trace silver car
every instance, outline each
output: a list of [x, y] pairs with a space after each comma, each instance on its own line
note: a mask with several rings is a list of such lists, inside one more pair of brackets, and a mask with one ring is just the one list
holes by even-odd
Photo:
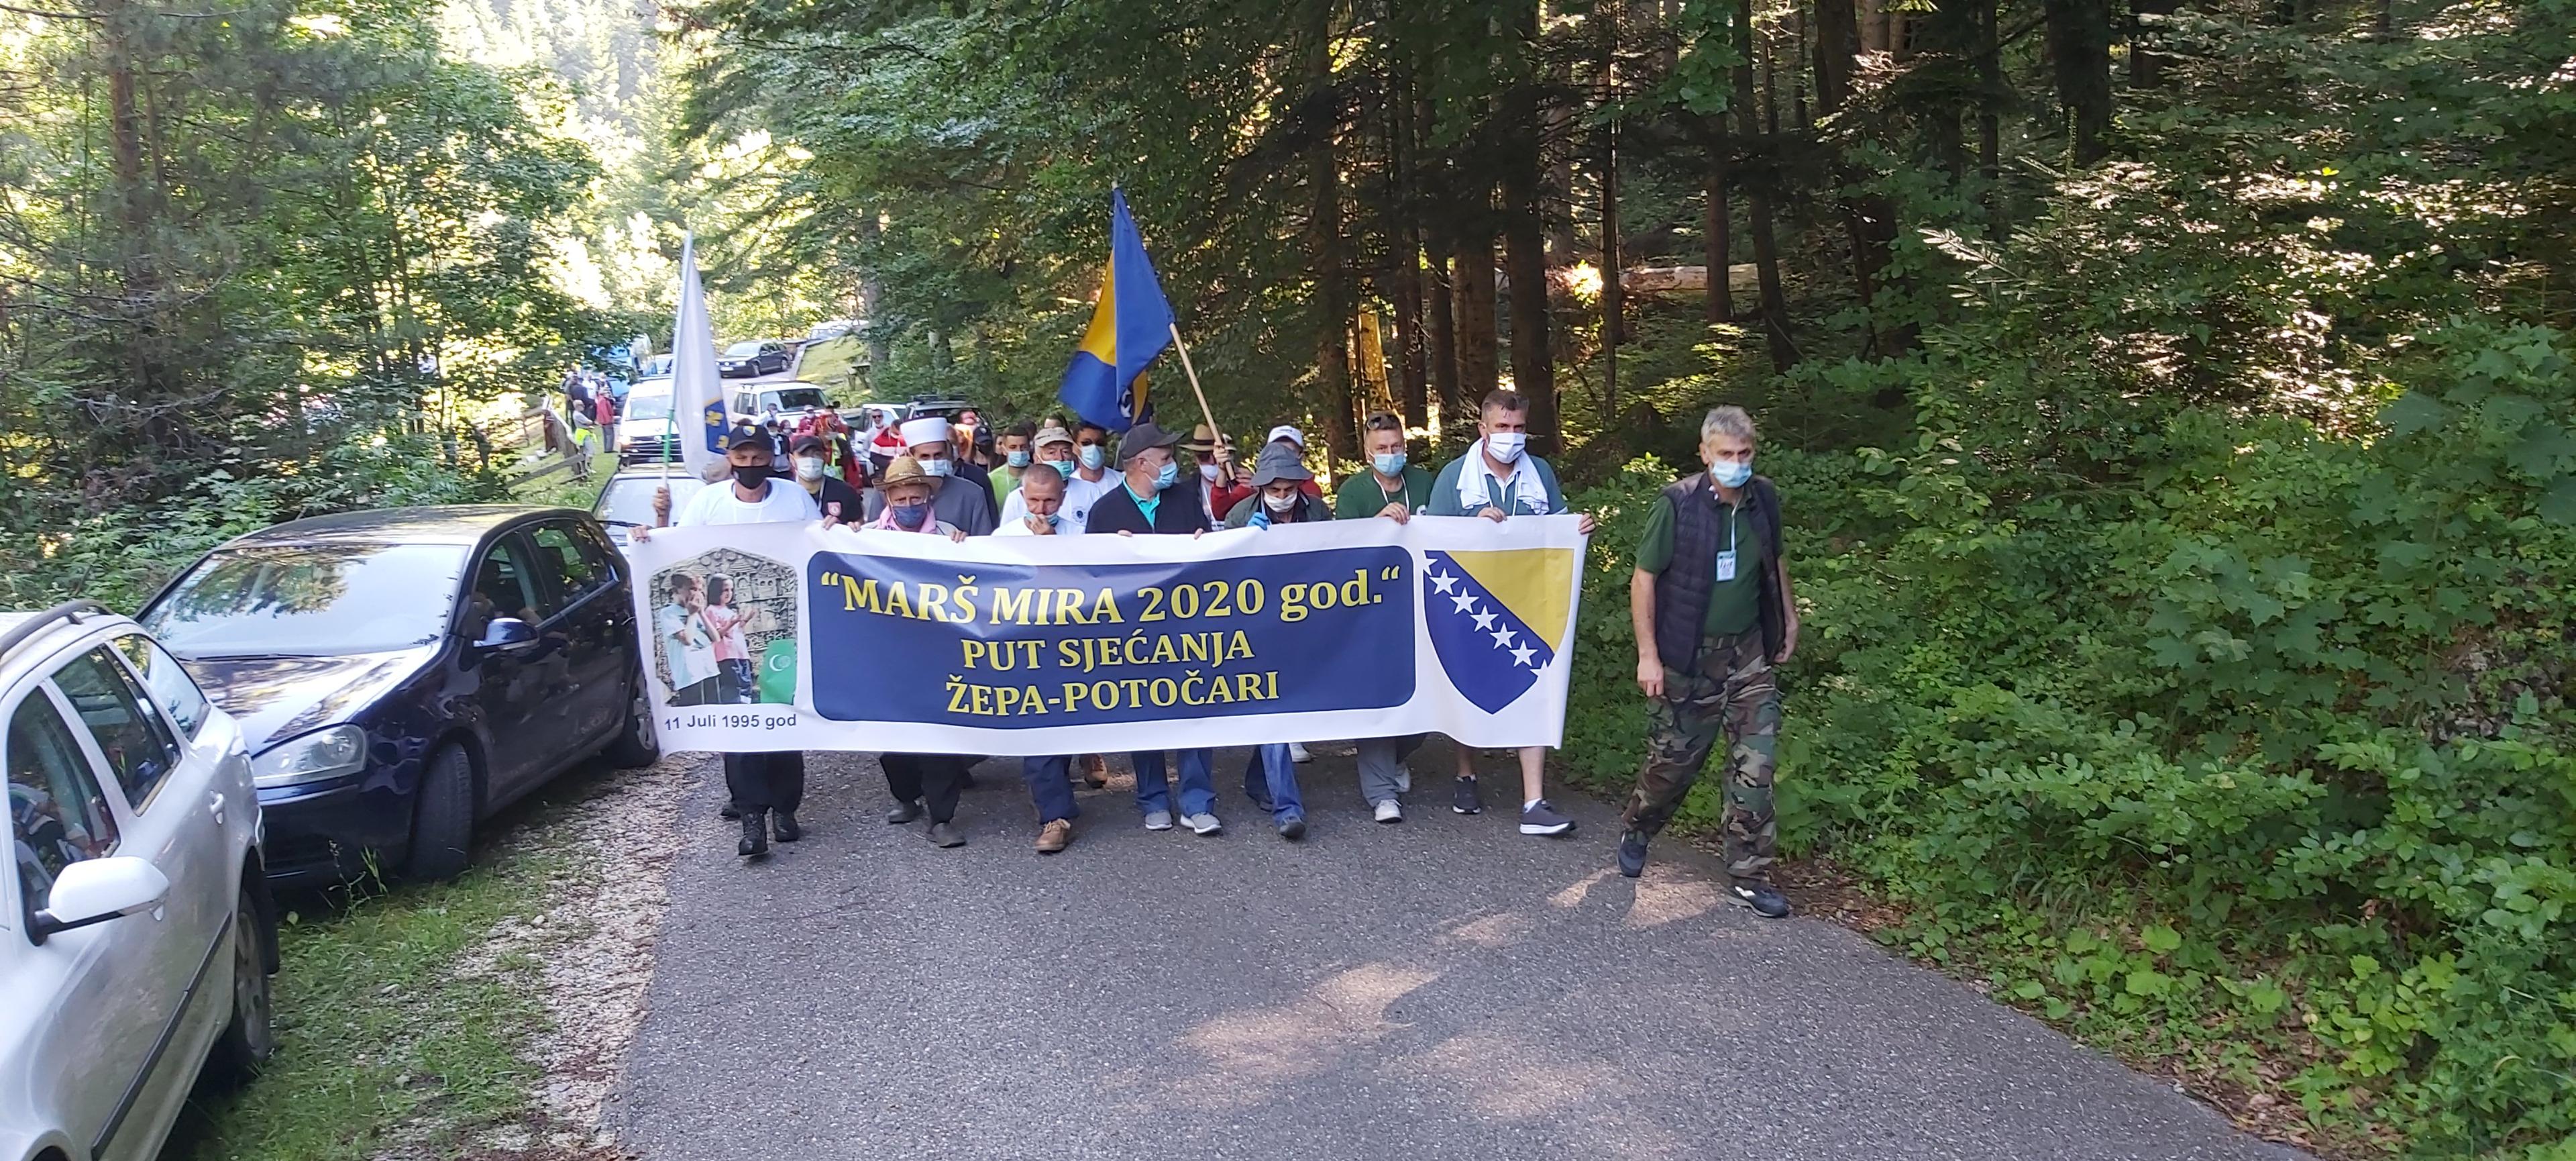
[[137, 624], [84, 600], [39, 613], [0, 613], [0, 766], [6, 773], [14, 858], [0, 862], [0, 1150], [0, 1160], [141, 1161], [155, 1157], [201, 1070], [210, 1065], [235, 1078], [255, 1072], [272, 1050], [270, 978], [277, 965], [276, 921], [262, 869], [260, 813], [241, 732]]

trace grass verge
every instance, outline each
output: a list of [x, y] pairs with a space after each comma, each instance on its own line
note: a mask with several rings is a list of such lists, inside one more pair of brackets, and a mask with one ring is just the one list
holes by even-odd
[[544, 909], [560, 876], [564, 853], [541, 841], [486, 849], [467, 873], [452, 883], [405, 885], [333, 900], [289, 900], [276, 993], [280, 1047], [265, 1074], [239, 1092], [211, 1097], [201, 1091], [163, 1161], [339, 1161], [395, 1155], [452, 1156], [473, 1128], [526, 1117], [538, 1071], [530, 1062], [529, 1043], [547, 1027], [535, 961], [494, 936]]

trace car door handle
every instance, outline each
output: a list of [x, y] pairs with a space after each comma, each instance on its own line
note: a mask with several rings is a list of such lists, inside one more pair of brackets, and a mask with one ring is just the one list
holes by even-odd
[[213, 792], [210, 796], [211, 800], [209, 806], [210, 814], [218, 825], [224, 824], [227, 801], [226, 795], [221, 792]]

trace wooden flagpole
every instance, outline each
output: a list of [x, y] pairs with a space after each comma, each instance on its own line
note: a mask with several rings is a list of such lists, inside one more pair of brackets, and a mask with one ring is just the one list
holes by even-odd
[[1204, 418], [1211, 430], [1216, 448], [1226, 447], [1225, 433], [1215, 420], [1191, 361], [1186, 345], [1174, 323], [1169, 325], [1169, 332]]

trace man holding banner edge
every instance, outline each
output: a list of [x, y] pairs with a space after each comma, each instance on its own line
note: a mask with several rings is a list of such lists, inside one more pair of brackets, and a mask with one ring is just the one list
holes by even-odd
[[[1496, 390], [1482, 400], [1477, 439], [1465, 455], [1446, 466], [1434, 482], [1427, 514], [1435, 516], [1474, 516], [1501, 523], [1513, 516], [1569, 513], [1553, 469], [1544, 460], [1526, 453], [1528, 402], [1511, 390]], [[1524, 797], [1520, 830], [1524, 835], [1561, 836], [1574, 830], [1574, 820], [1555, 811], [1544, 797], [1544, 746], [1518, 747]], [[1453, 811], [1463, 815], [1483, 811], [1471, 748], [1456, 746], [1458, 774], [1453, 789]], [[1594, 528], [1591, 516], [1583, 514], [1578, 531], [1588, 537]], [[1509, 646], [1510, 631], [1497, 633], [1497, 646]], [[1469, 609], [1466, 595], [1460, 596], [1460, 610]]]

